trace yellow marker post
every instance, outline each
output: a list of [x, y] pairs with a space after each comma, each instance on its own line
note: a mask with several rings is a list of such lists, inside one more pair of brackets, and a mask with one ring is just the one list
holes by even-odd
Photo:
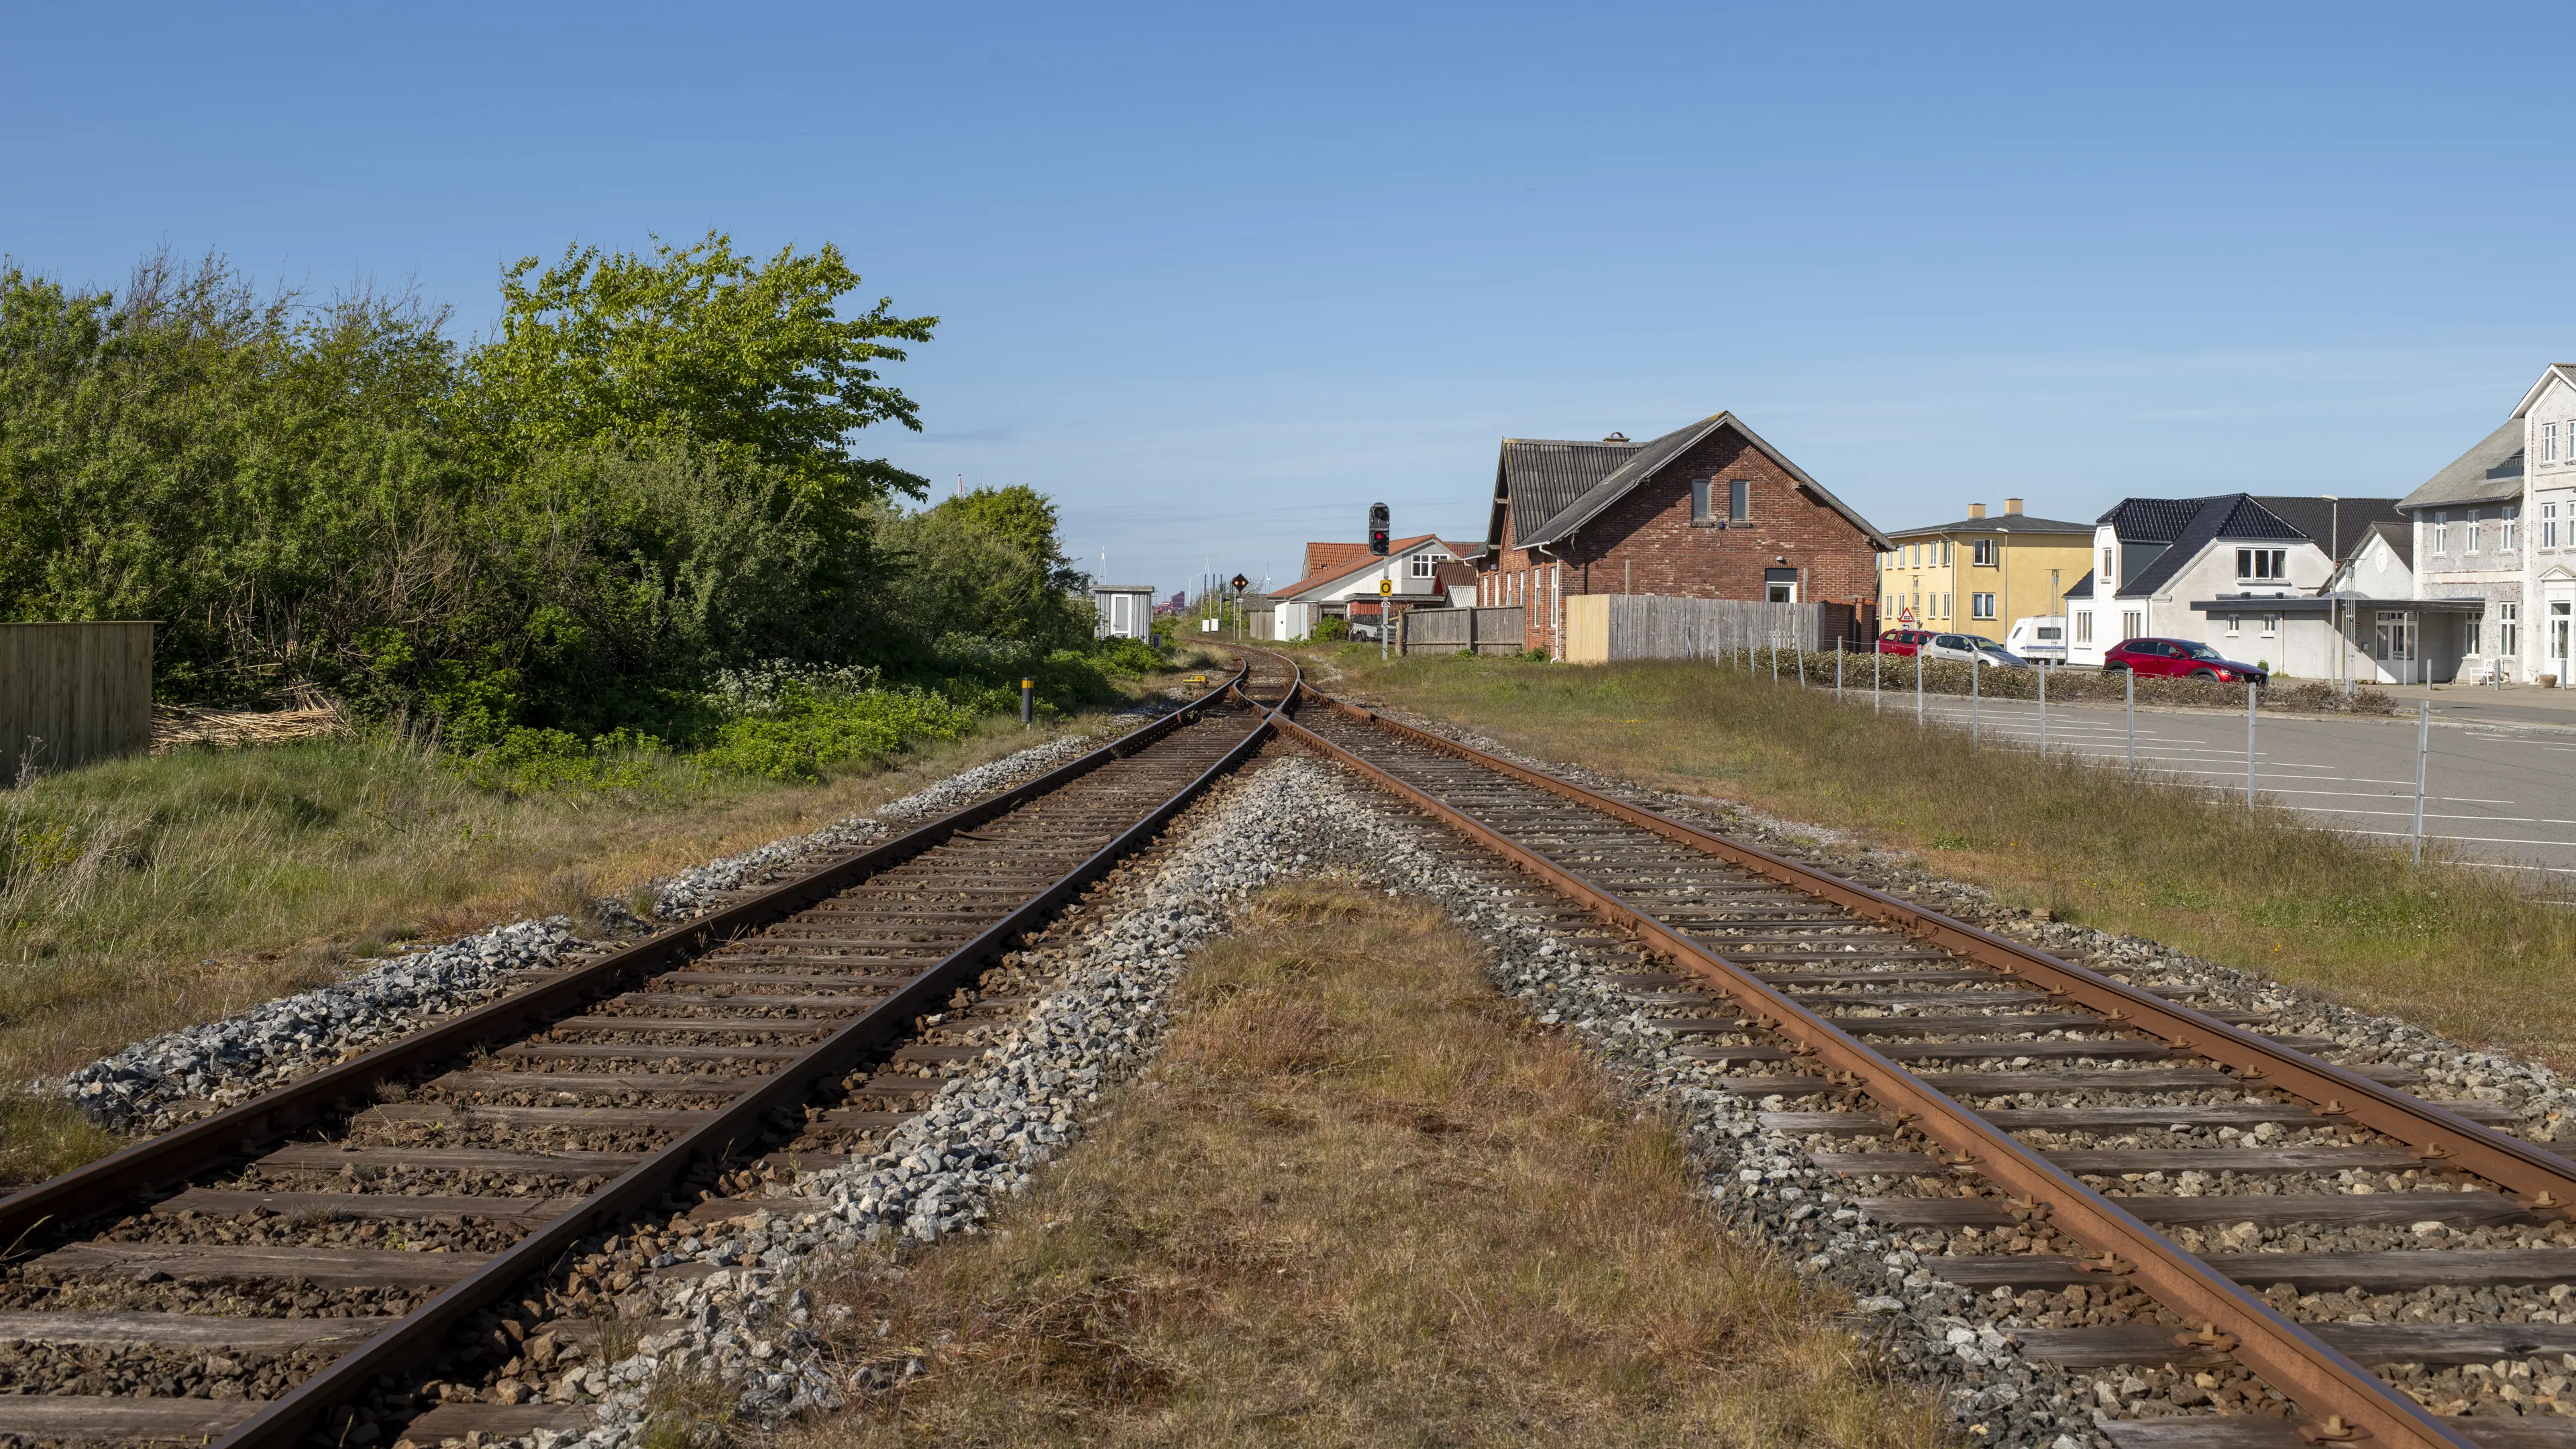
[[1380, 622], [1381, 654], [1382, 662], [1389, 657], [1390, 639], [1392, 627], [1391, 605], [1389, 601], [1394, 592], [1394, 586], [1391, 577], [1379, 579], [1378, 590], [1381, 599]]

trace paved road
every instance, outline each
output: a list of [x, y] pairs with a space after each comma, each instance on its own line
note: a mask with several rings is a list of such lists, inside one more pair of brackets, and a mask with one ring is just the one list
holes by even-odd
[[[2550, 897], [2576, 900], [2576, 731], [2477, 723], [2436, 712], [2427, 760], [2424, 832], [2473, 864], [2511, 874]], [[2319, 824], [2403, 845], [2414, 824], [2417, 728], [2409, 706], [2401, 719], [2312, 718], [2267, 714], [2257, 718], [2253, 774], [2259, 807], [2297, 811]], [[2242, 714], [2140, 709], [2135, 717], [2138, 768], [2196, 779], [2242, 794], [2247, 776], [2247, 731]], [[2051, 704], [2047, 712], [2047, 747], [2124, 762], [2131, 745], [2121, 706]], [[1980, 736], [2035, 748], [2039, 740], [2038, 710], [2031, 702], [1985, 700], [1974, 711]], [[1972, 724], [1968, 700], [1933, 695], [1925, 700], [1926, 717], [1965, 730]], [[1913, 695], [1890, 691], [1881, 706], [1891, 712], [1912, 712]]]

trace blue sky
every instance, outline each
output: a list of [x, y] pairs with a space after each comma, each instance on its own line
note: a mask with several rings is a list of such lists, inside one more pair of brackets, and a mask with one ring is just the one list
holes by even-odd
[[1900, 528], [2020, 494], [2035, 513], [2088, 519], [2124, 493], [2403, 492], [2491, 430], [2546, 362], [2576, 357], [2576, 172], [2559, 141], [2571, 30], [2564, 7], [1545, 7], [1480, 6], [683, 8], [629, 6], [12, 7], [10, 84], [0, 90], [0, 252], [67, 281], [115, 282], [150, 247], [223, 251], [256, 274], [317, 286], [414, 280], [469, 332], [490, 322], [499, 270], [519, 255], [727, 231], [754, 251], [833, 240], [898, 308], [944, 321], [894, 378], [920, 402], [927, 432], [875, 429], [860, 444], [943, 484], [1033, 484], [1061, 501], [1070, 550], [1118, 580], [1185, 586], [1202, 568], [1291, 578], [1305, 538], [1358, 538], [1368, 502], [1390, 502], [1399, 528], [1481, 537], [1498, 437], [1648, 435], [1730, 408], [1876, 522]]

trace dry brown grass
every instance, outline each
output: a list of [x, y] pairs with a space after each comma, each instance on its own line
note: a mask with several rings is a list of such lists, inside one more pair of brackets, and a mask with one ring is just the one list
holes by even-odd
[[1156, 1068], [992, 1235], [945, 1244], [898, 1273], [857, 1274], [822, 1291], [855, 1310], [836, 1349], [851, 1359], [927, 1369], [907, 1386], [796, 1432], [788, 1449], [847, 1449], [896, 1444], [1669, 1444], [1889, 1446], [1946, 1442], [1927, 1405], [1872, 1379], [1867, 1352], [1834, 1324], [1832, 1299], [1804, 1288], [1765, 1251], [1727, 1240], [1702, 1208], [1673, 1134], [1633, 1119], [1561, 1039], [1533, 1030], [1485, 985], [1476, 945], [1422, 906], [1331, 883], [1275, 888], [1256, 907], [1247, 931], [1204, 950], [1181, 986], [1179, 1023]]
[[1972, 747], [1961, 731], [1918, 732], [1911, 719], [1836, 704], [1832, 696], [1698, 664], [1659, 662], [1573, 667], [1502, 660], [1418, 659], [1380, 668], [1373, 653], [1351, 650], [1319, 656], [1346, 676], [1334, 689], [1460, 723], [1537, 759], [1578, 763], [1651, 786], [1734, 800], [1920, 853], [1941, 873], [1994, 889], [2002, 899], [2317, 988], [2365, 1009], [2401, 1016], [2467, 1041], [2511, 1048], [2565, 1068], [2576, 1067], [2576, 913], [2539, 904], [2486, 873], [2438, 862], [2412, 869], [2402, 853], [2269, 814], [2254, 819], [2203, 789], [2131, 787], [2118, 766]]
[[[961, 742], [926, 746], [891, 765], [810, 784], [724, 778], [672, 766], [640, 788], [512, 796], [474, 788], [421, 750], [386, 737], [343, 736], [261, 748], [192, 750], [112, 761], [0, 792], [0, 841], [29, 853], [16, 870], [0, 859], [0, 1084], [63, 1072], [137, 1039], [326, 982], [395, 941], [443, 937], [529, 916], [584, 915], [596, 900], [681, 868], [872, 808], [951, 773], [1053, 736], [997, 720]], [[18, 1098], [0, 1105], [0, 1183], [41, 1177], [91, 1158], [112, 1142], [59, 1104]]]

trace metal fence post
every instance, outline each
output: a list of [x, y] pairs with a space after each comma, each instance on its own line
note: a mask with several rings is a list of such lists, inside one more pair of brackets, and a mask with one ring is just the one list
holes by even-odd
[[2038, 681], [2038, 752], [2044, 762], [2047, 742], [2046, 696], [2047, 664], [2044, 659], [2037, 662]]
[[1917, 722], [1919, 731], [1924, 727], [1924, 706], [1923, 683], [1924, 657], [1919, 642], [1914, 655], [1917, 660], [1915, 686]]
[[2412, 858], [2414, 864], [2420, 865], [2424, 830], [2424, 812], [2429, 744], [2429, 701], [2419, 702], [2419, 734], [2413, 824]]
[[2249, 817], [2254, 813], [2256, 770], [2256, 685], [2250, 678], [2246, 688], [2246, 801]]
[[2134, 671], [2123, 669], [2126, 717], [2127, 751], [2127, 774], [2134, 784], [2136, 770], [2135, 708]]
[[1844, 651], [1842, 647], [1843, 641], [1837, 638], [1835, 655], [1836, 659], [1836, 699], [1839, 704], [1843, 699], [1844, 670]]
[[1873, 640], [1872, 658], [1873, 662], [1873, 715], [1878, 715], [1881, 711], [1881, 662], [1884, 656], [1877, 649]]
[[1973, 750], [1979, 743], [1979, 715], [1981, 670], [1979, 656], [1972, 653], [1971, 662], [1971, 741]]

